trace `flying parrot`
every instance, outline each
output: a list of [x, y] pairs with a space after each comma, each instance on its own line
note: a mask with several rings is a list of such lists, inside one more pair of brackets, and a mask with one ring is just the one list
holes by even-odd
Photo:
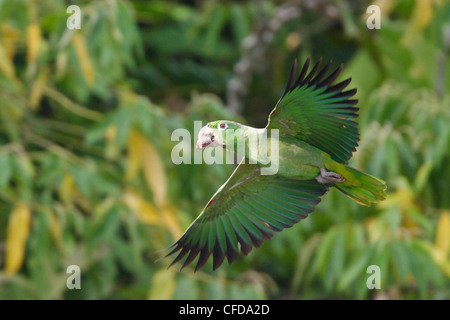
[[[346, 165], [358, 145], [359, 135], [357, 124], [354, 120], [357, 116], [357, 100], [351, 98], [356, 94], [356, 89], [345, 91], [352, 78], [333, 84], [344, 66], [328, 74], [332, 61], [320, 70], [321, 58], [308, 73], [310, 60], [308, 57], [297, 78], [298, 68], [295, 60], [284, 92], [269, 117], [267, 126], [262, 130], [227, 120], [221, 120], [209, 123], [200, 130], [196, 148], [221, 148], [238, 153], [238, 145], [247, 145], [243, 152], [245, 156], [227, 181], [218, 189], [199, 215], [180, 238], [170, 247], [171, 251], [166, 256], [178, 253], [170, 266], [186, 257], [181, 269], [190, 264], [198, 256], [195, 272], [202, 267], [212, 254], [214, 271], [221, 265], [226, 257], [229, 264], [236, 260], [240, 250], [245, 256], [255, 247], [260, 247], [264, 240], [270, 239], [274, 233], [290, 227], [311, 213], [330, 187], [334, 187], [358, 203], [367, 206], [385, 198], [386, 185], [384, 181], [359, 171]], [[275, 128], [278, 136], [278, 166], [276, 174], [261, 174], [267, 164], [257, 159], [261, 153], [248, 137], [266, 135], [269, 142], [272, 137]]]

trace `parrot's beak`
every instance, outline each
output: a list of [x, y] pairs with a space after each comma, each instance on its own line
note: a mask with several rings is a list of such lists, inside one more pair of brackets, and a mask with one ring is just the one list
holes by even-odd
[[196, 144], [196, 148], [199, 149], [205, 149], [209, 147], [213, 147], [224, 146], [224, 143], [222, 143], [213, 130], [208, 124], [201, 129], [198, 135], [198, 139]]

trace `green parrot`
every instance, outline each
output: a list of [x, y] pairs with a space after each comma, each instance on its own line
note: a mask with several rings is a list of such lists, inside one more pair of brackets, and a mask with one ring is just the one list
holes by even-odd
[[[358, 145], [359, 135], [357, 124], [354, 120], [357, 116], [357, 100], [349, 98], [355, 95], [356, 89], [345, 91], [352, 78], [333, 84], [342, 69], [342, 65], [327, 76], [331, 62], [320, 70], [321, 58], [308, 73], [310, 61], [308, 57], [297, 78], [297, 61], [295, 60], [284, 92], [269, 117], [267, 126], [263, 129], [252, 128], [232, 121], [222, 120], [209, 123], [200, 130], [196, 147], [204, 149], [214, 147], [241, 153], [244, 157], [231, 176], [216, 192], [200, 214], [180, 238], [167, 249], [172, 249], [166, 256], [178, 253], [169, 267], [186, 257], [181, 269], [188, 265], [199, 255], [195, 271], [202, 267], [212, 254], [214, 271], [221, 265], [226, 257], [229, 264], [236, 260], [240, 250], [245, 256], [255, 247], [260, 247], [264, 240], [270, 239], [274, 233], [290, 227], [311, 213], [330, 187], [334, 187], [361, 205], [369, 205], [385, 198], [386, 185], [384, 181], [345, 165]], [[274, 137], [278, 141], [277, 156], [272, 158], [266, 155], [275, 149], [271, 147]], [[254, 136], [258, 138], [265, 136], [267, 140], [265, 147], [251, 142]], [[270, 172], [268, 162], [271, 158], [276, 160], [276, 171]], [[262, 174], [263, 169], [268, 169], [268, 173]]]

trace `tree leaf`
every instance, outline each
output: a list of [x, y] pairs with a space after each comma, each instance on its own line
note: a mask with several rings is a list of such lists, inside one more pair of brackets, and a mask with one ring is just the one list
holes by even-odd
[[183, 231], [180, 226], [179, 222], [172, 209], [166, 206], [165, 206], [160, 210], [162, 210], [162, 214], [161, 218], [166, 226], [169, 230], [174, 238], [175, 239], [177, 239], [182, 235]]
[[78, 59], [80, 63], [82, 72], [86, 82], [90, 86], [94, 84], [95, 78], [94, 68], [93, 68], [87, 47], [84, 38], [80, 32], [76, 32], [72, 39], [72, 43], [75, 49]]
[[136, 175], [139, 168], [142, 167], [143, 169], [146, 182], [153, 194], [154, 200], [157, 206], [161, 208], [164, 207], [166, 201], [167, 181], [164, 165], [160, 156], [155, 147], [143, 136], [135, 130], [131, 130], [129, 139], [128, 158], [129, 162], [126, 176], [129, 180]]
[[161, 221], [156, 208], [150, 203], [146, 201], [134, 192], [130, 190], [125, 191], [123, 200], [128, 207], [137, 214], [138, 218], [143, 222], [152, 225], [160, 225]]
[[433, 164], [429, 161], [422, 164], [417, 171], [414, 183], [414, 189], [417, 193], [418, 192], [422, 191], [428, 181], [431, 172], [433, 168]]
[[6, 53], [1, 43], [0, 44], [0, 72], [1, 72], [7, 76], [15, 85], [21, 84], [16, 76], [16, 73], [15, 68], [13, 63], [6, 55]]
[[436, 249], [440, 250], [441, 251], [444, 258], [445, 259], [447, 259], [449, 254], [450, 248], [450, 213], [445, 211], [441, 214], [441, 215], [437, 224], [436, 232], [435, 245]]
[[412, 18], [412, 23], [420, 29], [425, 29], [428, 25], [432, 19], [433, 13], [433, 8], [432, 1], [426, 0], [416, 0], [416, 4]]
[[31, 87], [29, 97], [30, 104], [32, 109], [35, 110], [37, 109], [41, 100], [47, 80], [48, 76], [48, 71], [44, 69], [39, 75]]
[[39, 52], [39, 48], [42, 40], [41, 31], [39, 24], [35, 22], [32, 22], [27, 28], [27, 63], [31, 63], [35, 62]]
[[166, 270], [162, 269], [157, 271], [156, 271], [152, 278], [150, 288], [148, 295], [148, 299], [153, 300], [168, 300], [172, 299], [173, 295], [174, 295], [176, 286], [174, 269], [170, 269]]
[[5, 274], [14, 275], [21, 267], [24, 261], [25, 249], [30, 230], [31, 213], [29, 207], [23, 203], [19, 203], [11, 213], [8, 224], [7, 231], [6, 249], [5, 268]]
[[373, 253], [373, 246], [370, 246], [362, 251], [350, 264], [339, 279], [337, 286], [338, 291], [342, 292], [346, 291], [348, 286], [357, 279], [357, 277], [362, 275], [369, 265], [370, 259]]
[[129, 181], [135, 178], [141, 166], [142, 156], [141, 142], [142, 136], [134, 130], [132, 130], [129, 135], [127, 147], [127, 168], [125, 174], [125, 179]]
[[16, 50], [18, 42], [20, 35], [20, 31], [12, 26], [6, 23], [2, 23], [1, 28], [2, 40], [1, 42], [4, 48], [6, 56], [8, 60], [12, 61], [16, 52]]
[[155, 203], [160, 207], [164, 205], [166, 201], [166, 196], [167, 184], [166, 175], [163, 163], [160, 156], [157, 151], [150, 142], [144, 142], [143, 155], [143, 167], [147, 183], [151, 189], [153, 193]]
[[50, 209], [45, 212], [48, 214], [50, 222], [50, 229], [51, 235], [56, 244], [58, 248], [58, 249], [63, 250], [64, 248], [62, 234], [63, 236], [63, 228], [60, 219], [52, 209]]
[[407, 281], [409, 276], [411, 275], [411, 268], [409, 255], [408, 248], [404, 242], [401, 241], [391, 242], [390, 246], [392, 254], [392, 258], [396, 269], [396, 275], [403, 281]]

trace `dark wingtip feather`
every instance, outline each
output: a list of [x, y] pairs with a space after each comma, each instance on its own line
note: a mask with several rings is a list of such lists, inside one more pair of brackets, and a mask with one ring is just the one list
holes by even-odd
[[222, 251], [219, 245], [216, 242], [216, 244], [213, 251], [213, 271], [214, 271], [219, 267], [221, 266], [224, 260], [225, 256], [225, 255]]
[[295, 78], [296, 72], [297, 74], [298, 64], [297, 59], [295, 59], [293, 65], [291, 69], [289, 78], [285, 89], [282, 95], [282, 97], [288, 92], [291, 90], [292, 84]]
[[356, 88], [345, 92], [342, 92], [348, 85], [353, 78], [349, 78], [338, 83], [339, 84], [332, 85], [340, 74], [343, 68], [343, 63], [330, 74], [326, 76], [332, 64], [332, 60], [318, 72], [323, 60], [321, 56], [312, 69], [308, 74], [308, 71], [311, 59], [308, 57], [305, 62], [295, 83], [293, 85], [293, 81], [297, 68], [297, 59], [295, 59], [292, 67], [287, 85], [281, 99], [289, 92], [304, 85], [315, 85], [319, 88], [324, 87], [328, 87], [324, 93], [336, 92], [338, 94], [351, 96], [350, 93], [356, 93]]
[[335, 95], [335, 97], [349, 97], [347, 98], [354, 96], [356, 94], [357, 90], [358, 89], [350, 89], [352, 90], [343, 91], [338, 94]]
[[313, 85], [314, 85], [321, 81], [330, 68], [332, 64], [332, 60], [330, 60], [328, 64], [323, 68], [322, 69], [317, 76], [313, 79], [312, 79], [310, 83]]
[[289, 89], [291, 90], [301, 85], [302, 82], [303, 84], [303, 80], [309, 68], [310, 62], [310, 57], [308, 57], [304, 64], [298, 77], [293, 87], [293, 88]]
[[343, 64], [341, 64], [338, 68], [325, 79], [317, 85], [319, 86], [317, 87], [322, 87], [331, 85], [334, 82], [341, 72], [343, 68]]
[[206, 246], [200, 251], [200, 255], [196, 266], [194, 272], [195, 272], [202, 267], [206, 263], [209, 258], [211, 254], [211, 253]]
[[[357, 99], [350, 99], [352, 100], [347, 100], [347, 103], [351, 105], [355, 105], [360, 101]], [[360, 109], [356, 107], [352, 109], [354, 109], [354, 112], [360, 111], [358, 110]]]
[[[183, 247], [181, 251], [168, 267], [169, 268], [180, 260], [189, 252], [189, 248], [185, 247]], [[167, 254], [169, 255], [177, 251], [179, 250], [177, 250]]]
[[234, 262], [238, 257], [239, 255], [239, 251], [234, 249], [228, 236], [227, 238], [227, 250], [226, 254], [228, 263], [230, 264]]
[[320, 67], [321, 64], [323, 59], [321, 57], [314, 66], [313, 68], [307, 76], [302, 82], [304, 83], [308, 83], [314, 76]]
[[180, 269], [180, 271], [182, 270], [192, 262], [197, 256], [200, 250], [199, 250], [198, 246], [196, 246], [191, 249], [189, 254], [185, 261]]
[[331, 86], [329, 86], [325, 92], [325, 93], [334, 92], [340, 92], [347, 87], [350, 82], [351, 82], [352, 78], [348, 78], [348, 79], [342, 81], [335, 85]]
[[251, 251], [253, 247], [252, 244], [248, 244], [243, 241], [241, 237], [238, 234], [236, 235], [239, 242], [240, 243], [241, 251], [245, 256], [249, 254]]

